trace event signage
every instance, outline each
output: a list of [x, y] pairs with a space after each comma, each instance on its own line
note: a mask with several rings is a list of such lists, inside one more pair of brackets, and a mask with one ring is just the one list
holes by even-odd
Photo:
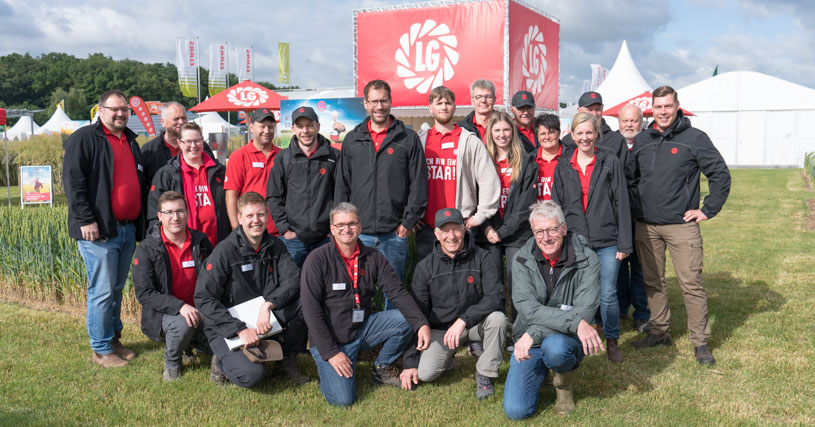
[[287, 42], [280, 42], [278, 45], [279, 69], [279, 74], [278, 81], [281, 83], [290, 84], [290, 44]]
[[51, 166], [20, 166], [20, 182], [21, 208], [29, 204], [48, 204], [53, 205]]
[[443, 85], [454, 91], [458, 105], [470, 105], [469, 85], [477, 79], [487, 79], [496, 86], [496, 105], [506, 105], [514, 92], [526, 89], [534, 94], [537, 107], [553, 110], [557, 109], [559, 74], [559, 25], [556, 20], [513, 0], [487, 0], [489, 1], [439, 2], [355, 11], [356, 60], [355, 77], [357, 96], [363, 96], [364, 84], [375, 79], [382, 79], [390, 83], [394, 107], [423, 107], [427, 105], [427, 96], [432, 88]]
[[292, 114], [295, 109], [305, 107], [311, 107], [317, 115], [320, 126], [320, 133], [328, 139], [337, 148], [341, 148], [337, 144], [341, 143], [347, 133], [366, 118], [367, 114], [362, 102], [362, 98], [320, 98], [318, 99], [303, 99], [281, 100], [281, 106], [280, 139], [281, 146], [288, 146], [292, 133]]
[[129, 101], [129, 104], [133, 113], [137, 116], [146, 131], [151, 137], [156, 135], [149, 108], [141, 98], [137, 96], [132, 96]]
[[251, 80], [253, 75], [254, 60], [253, 47], [246, 48], [236, 48], [236, 59], [237, 63], [236, 74], [239, 81]]
[[227, 46], [223, 43], [212, 43], [210, 46], [210, 65], [208, 77], [208, 87], [209, 95], [213, 96], [227, 88], [227, 71], [226, 52]]
[[183, 96], [195, 98], [198, 96], [197, 87], [198, 82], [197, 77], [198, 58], [197, 51], [197, 43], [196, 39], [191, 39], [177, 38], [177, 56], [176, 65], [178, 73], [179, 86]]

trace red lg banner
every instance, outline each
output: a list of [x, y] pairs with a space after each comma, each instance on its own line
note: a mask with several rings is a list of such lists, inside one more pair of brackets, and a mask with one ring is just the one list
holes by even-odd
[[141, 98], [137, 96], [132, 96], [129, 101], [130, 106], [134, 114], [137, 116], [147, 132], [151, 137], [156, 135], [151, 116], [149, 108]]
[[442, 6], [356, 13], [357, 68], [356, 73], [358, 96], [362, 97], [365, 84], [370, 80], [379, 79], [387, 81], [391, 87], [394, 106], [428, 106], [428, 94], [433, 87], [443, 85], [454, 91], [459, 105], [469, 105], [469, 85], [476, 79], [488, 79], [496, 85], [497, 104], [503, 104], [503, 77], [504, 65], [503, 40], [505, 16], [505, 2], [498, 1], [451, 4]]
[[7, 121], [6, 109], [0, 108], [0, 125], [6, 125]]
[[509, 79], [510, 95], [521, 90], [526, 90], [534, 94], [536, 107], [558, 110], [559, 54], [559, 24], [515, 2], [509, 2], [509, 9]]

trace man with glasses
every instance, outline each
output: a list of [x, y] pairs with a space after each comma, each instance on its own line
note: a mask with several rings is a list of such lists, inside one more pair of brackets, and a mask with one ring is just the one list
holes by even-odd
[[121, 91], [111, 89], [99, 96], [99, 122], [78, 129], [67, 141], [63, 166], [63, 182], [68, 204], [68, 230], [70, 237], [77, 240], [80, 253], [84, 261], [88, 280], [87, 303], [87, 327], [93, 353], [91, 361], [104, 368], [125, 366], [137, 355], [133, 351], [121, 345], [122, 322], [120, 318], [122, 291], [129, 272], [130, 264], [136, 243], [144, 237], [145, 223], [143, 205], [144, 172], [136, 134], [126, 127], [130, 112], [127, 99]]
[[[342, 202], [333, 207], [330, 213], [331, 242], [315, 250], [306, 258], [301, 275], [300, 290], [304, 316], [308, 327], [311, 354], [317, 366], [322, 394], [328, 403], [338, 406], [351, 406], [357, 399], [355, 365], [357, 353], [383, 345], [373, 364], [371, 383], [401, 387], [401, 381], [395, 364], [409, 346], [415, 346], [420, 352], [428, 347], [431, 336], [428, 322], [383, 255], [365, 244], [359, 235], [363, 227], [357, 209], [353, 204]], [[391, 298], [397, 309], [373, 312], [371, 303], [378, 286]], [[416, 368], [418, 360], [414, 358], [404, 360], [404, 369]]]
[[148, 235], [136, 249], [132, 272], [135, 295], [142, 306], [141, 323], [142, 332], [153, 341], [165, 343], [163, 381], [174, 381], [182, 377], [182, 358], [183, 354], [192, 355], [192, 345], [202, 352], [210, 354], [209, 346], [203, 334], [202, 318], [194, 303], [194, 294], [198, 272], [213, 248], [205, 234], [188, 227], [187, 222], [189, 211], [183, 195], [173, 191], [168, 191], [159, 196], [158, 207], [159, 226], [151, 228]]
[[364, 105], [369, 115], [364, 121], [346, 135], [337, 165], [334, 202], [350, 202], [358, 207], [360, 219], [363, 225], [361, 239], [365, 244], [382, 252], [390, 263], [400, 280], [404, 280], [405, 265], [408, 254], [408, 241], [410, 233], [424, 214], [427, 203], [427, 189], [428, 179], [425, 157], [418, 135], [390, 114], [391, 104], [391, 91], [387, 81], [373, 80], [364, 87]]
[[562, 209], [552, 199], [532, 204], [529, 219], [534, 236], [519, 251], [512, 264], [513, 289], [512, 298], [518, 313], [513, 328], [515, 343], [504, 390], [504, 408], [507, 416], [514, 420], [530, 417], [536, 410], [540, 388], [550, 368], [554, 371], [553, 383], [556, 393], [555, 414], [571, 413], [575, 409], [572, 390], [576, 369], [585, 355], [595, 355], [604, 350], [602, 340], [591, 324], [599, 305], [600, 285], [600, 263], [594, 252], [589, 248], [585, 237], [568, 232]]
[[473, 111], [458, 123], [459, 126], [478, 135], [482, 142], [485, 140], [485, 133], [488, 122], [492, 114], [496, 98], [495, 95], [495, 86], [491, 81], [484, 79], [480, 79], [473, 82], [470, 87], [471, 102], [473, 106]]
[[533, 125], [535, 117], [535, 109], [534, 96], [531, 92], [525, 91], [518, 91], [512, 96], [510, 109], [512, 113], [517, 130], [523, 144], [523, 147], [526, 152], [533, 152], [538, 146], [537, 133]]

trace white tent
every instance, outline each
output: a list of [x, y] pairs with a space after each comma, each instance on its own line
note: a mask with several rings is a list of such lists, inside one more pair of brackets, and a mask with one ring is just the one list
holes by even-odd
[[218, 133], [237, 132], [240, 128], [237, 126], [230, 124], [225, 120], [216, 112], [205, 112], [195, 119], [191, 120], [201, 126], [203, 133], [203, 137], [208, 141], [210, 133]]
[[708, 134], [728, 164], [734, 166], [766, 166], [775, 167], [786, 166], [801, 167], [806, 152], [815, 151], [815, 129], [812, 125], [815, 120], [815, 90], [760, 73], [747, 71], [736, 71], [718, 75], [678, 90], [680, 105], [695, 114], [691, 119], [693, 125]]
[[617, 59], [608, 74], [604, 82], [595, 90], [602, 95], [603, 101], [605, 108], [609, 108], [617, 105], [625, 101], [646, 91], [651, 91], [652, 89], [644, 79], [635, 64], [630, 54], [626, 41], [623, 41]]
[[[48, 134], [52, 133], [57, 134], [62, 133], [63, 129], [71, 132], [76, 130], [79, 126], [79, 124], [68, 116], [60, 106], [57, 106], [56, 110], [49, 120], [45, 124], [41, 126], [39, 130], [35, 131], [35, 135]], [[87, 121], [83, 122], [87, 124]]]
[[7, 130], [7, 139], [12, 140], [17, 139], [22, 140], [26, 140], [34, 134], [41, 128], [34, 122], [32, 116], [26, 116], [28, 115], [20, 117], [16, 124]]

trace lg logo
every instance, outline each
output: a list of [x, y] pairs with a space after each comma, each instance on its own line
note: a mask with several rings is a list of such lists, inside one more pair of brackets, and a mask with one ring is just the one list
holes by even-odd
[[228, 101], [238, 106], [247, 107], [257, 107], [266, 101], [269, 96], [266, 91], [259, 88], [245, 87], [230, 90], [227, 95]]
[[400, 37], [400, 47], [394, 55], [397, 62], [397, 76], [404, 79], [405, 86], [409, 89], [414, 89], [419, 93], [423, 94], [451, 79], [454, 74], [453, 66], [459, 62], [459, 55], [455, 49], [457, 45], [457, 39], [455, 35], [450, 34], [450, 28], [445, 24], [438, 24], [429, 18], [423, 24], [415, 23], [410, 26], [409, 31]]
[[546, 50], [543, 34], [537, 25], [530, 26], [527, 33], [524, 37], [524, 45], [522, 53], [522, 74], [524, 78], [526, 89], [535, 94], [541, 92], [545, 82], [545, 74], [547, 69]]

